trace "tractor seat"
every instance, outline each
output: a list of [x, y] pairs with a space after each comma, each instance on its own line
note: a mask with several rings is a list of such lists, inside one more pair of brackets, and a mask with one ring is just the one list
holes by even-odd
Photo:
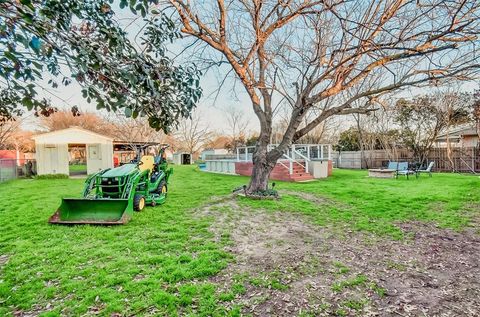
[[155, 183], [158, 179], [159, 178], [164, 176], [164, 175], [163, 171], [157, 171], [151, 174], [151, 178], [150, 179], [151, 183]]
[[151, 174], [152, 170], [153, 172], [154, 164], [154, 157], [149, 155], [146, 155], [142, 157], [140, 161], [141, 163], [138, 168], [141, 171], [149, 170]]

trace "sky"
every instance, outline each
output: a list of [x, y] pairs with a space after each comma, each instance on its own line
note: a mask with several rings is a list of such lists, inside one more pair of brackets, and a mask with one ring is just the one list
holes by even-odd
[[[228, 133], [229, 127], [225, 113], [228, 108], [233, 107], [243, 112], [245, 120], [248, 122], [248, 131], [259, 131], [259, 124], [257, 119], [253, 112], [250, 100], [240, 83], [235, 81], [232, 76], [226, 79], [220, 90], [219, 88], [220, 82], [223, 80], [222, 75], [226, 74], [229, 69], [227, 64], [218, 68], [210, 68], [202, 77], [200, 81], [204, 93], [199, 103], [196, 111], [197, 115], [201, 117], [201, 121], [213, 131]], [[98, 112], [94, 103], [89, 104], [82, 96], [80, 86], [74, 82], [70, 85], [66, 87], [61, 85], [56, 89], [49, 88], [49, 92], [43, 95], [50, 98], [55, 106], [61, 109], [68, 109], [74, 105], [78, 105], [81, 111]], [[141, 17], [132, 23], [132, 15], [129, 11], [116, 8], [117, 16], [121, 25], [128, 26], [127, 33], [135, 35], [143, 24]], [[172, 55], [177, 55], [183, 48], [188, 40], [181, 40], [168, 47]], [[411, 89], [401, 93], [400, 96], [407, 97], [423, 93], [432, 93], [433, 89]], [[471, 91], [479, 87], [473, 83], [469, 83], [464, 85], [459, 86], [458, 89], [464, 91]], [[348, 117], [341, 117], [346, 123], [342, 126], [346, 129], [350, 126]], [[27, 129], [32, 126], [32, 120], [26, 120]], [[180, 58], [187, 61], [189, 57], [184, 55]]]
[[[229, 79], [218, 93], [219, 81], [216, 75], [212, 72], [205, 73], [200, 81], [203, 91], [203, 96], [197, 106], [196, 112], [201, 118], [202, 123], [209, 126], [210, 130], [228, 133], [229, 127], [225, 112], [228, 107], [235, 107], [244, 111], [245, 120], [249, 122], [248, 130], [255, 131], [259, 129], [259, 125], [252, 108], [250, 100], [242, 87], [237, 88], [233, 93], [233, 80]], [[57, 89], [53, 89], [49, 88], [49, 92], [39, 92], [46, 97], [51, 99], [53, 104], [60, 109], [70, 109], [73, 105], [78, 105], [81, 111], [92, 112], [97, 112], [95, 103], [89, 103], [82, 97], [80, 85], [74, 82], [66, 87], [60, 85]], [[34, 121], [26, 120], [27, 128], [34, 126]]]

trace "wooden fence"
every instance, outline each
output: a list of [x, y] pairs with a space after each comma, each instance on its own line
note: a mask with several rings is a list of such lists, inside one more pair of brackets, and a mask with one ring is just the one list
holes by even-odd
[[[357, 169], [376, 168], [386, 167], [389, 161], [406, 161], [412, 163], [416, 161], [413, 156], [412, 152], [406, 149], [399, 149], [393, 153], [382, 150], [363, 151], [363, 156], [361, 151], [352, 151], [336, 152], [332, 153], [332, 158], [336, 167]], [[434, 170], [438, 171], [470, 173], [480, 173], [480, 149], [476, 147], [462, 148], [464, 147], [455, 147], [451, 149], [450, 159], [446, 148], [435, 148], [431, 150], [428, 157], [428, 161], [435, 161]]]
[[457, 172], [476, 173], [480, 173], [480, 148], [476, 147], [466, 148], [457, 148], [452, 148], [452, 152], [449, 159], [446, 148], [437, 148], [432, 150], [429, 154], [429, 160], [435, 162], [436, 169], [440, 171], [452, 171]]

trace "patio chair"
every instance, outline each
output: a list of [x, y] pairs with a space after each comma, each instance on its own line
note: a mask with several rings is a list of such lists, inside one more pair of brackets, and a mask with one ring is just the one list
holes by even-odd
[[388, 163], [387, 169], [396, 170], [398, 169], [398, 162], [390, 161]]
[[432, 163], [431, 161], [426, 169], [420, 169], [416, 170], [416, 177], [418, 178], [421, 173], [428, 173], [430, 178], [431, 176], [432, 178], [432, 169], [434, 165], [434, 164], [433, 160]]
[[409, 179], [409, 175], [411, 175], [415, 174], [415, 171], [409, 169], [408, 166], [408, 162], [398, 162], [398, 165], [396, 171], [396, 177], [398, 180], [398, 176], [401, 175], [406, 176], [408, 180]]

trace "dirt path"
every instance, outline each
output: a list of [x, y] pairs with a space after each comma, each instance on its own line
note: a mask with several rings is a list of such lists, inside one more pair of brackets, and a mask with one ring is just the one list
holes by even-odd
[[[238, 289], [233, 301], [226, 301], [225, 305], [242, 305], [242, 312], [256, 316], [441, 316], [480, 316], [480, 236], [471, 232], [458, 233], [438, 228], [431, 224], [411, 223], [400, 225], [409, 238], [403, 241], [376, 238], [362, 233], [348, 231], [348, 228], [324, 228], [313, 225], [299, 214], [281, 213], [248, 210], [240, 208], [233, 199], [209, 206], [201, 213], [215, 216], [216, 221], [211, 229], [219, 239], [228, 235], [233, 243], [226, 249], [235, 255], [236, 261], [211, 280], [225, 290]], [[317, 197], [301, 197], [321, 204]]]

